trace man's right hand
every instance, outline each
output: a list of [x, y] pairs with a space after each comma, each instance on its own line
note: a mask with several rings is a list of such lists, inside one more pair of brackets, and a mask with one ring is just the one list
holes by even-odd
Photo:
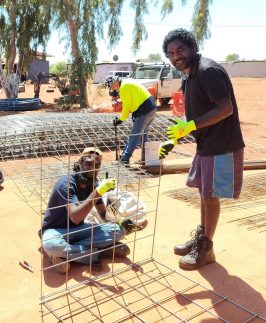
[[119, 225], [124, 227], [125, 231], [126, 231], [126, 235], [127, 235], [136, 231], [138, 231], [143, 230], [146, 226], [148, 222], [146, 221], [145, 225], [144, 226], [135, 224], [131, 218], [125, 217], [121, 217], [118, 222]]
[[115, 119], [113, 121], [113, 125], [116, 126], [117, 126], [123, 122], [122, 120], [117, 117], [115, 117]]
[[172, 139], [173, 140], [169, 140], [161, 143], [159, 149], [158, 153], [159, 157], [159, 159], [165, 158], [166, 154], [167, 156], [168, 154], [174, 147], [177, 143], [177, 141]]
[[98, 194], [102, 196], [105, 193], [111, 190], [114, 190], [116, 185], [116, 180], [111, 178], [109, 179], [105, 179], [100, 182], [98, 187], [96, 187], [96, 189], [98, 193]]

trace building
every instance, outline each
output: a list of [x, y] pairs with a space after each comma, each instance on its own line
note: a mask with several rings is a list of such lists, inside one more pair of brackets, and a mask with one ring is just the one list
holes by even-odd
[[[44, 58], [43, 57], [43, 53], [37, 52], [36, 56], [32, 59], [29, 65], [27, 70], [25, 70], [21, 71], [21, 81], [30, 80], [33, 82], [37, 81], [36, 80], [36, 76], [41, 72], [45, 73], [49, 73], [49, 61]], [[0, 64], [1, 62], [3, 69], [5, 65], [5, 60], [0, 58]], [[17, 58], [15, 63], [14, 66], [14, 71], [16, 71], [18, 58]], [[46, 54], [46, 57], [53, 57], [53, 55]]]
[[[36, 77], [40, 72], [45, 73], [49, 73], [49, 62], [47, 59], [46, 61], [46, 57], [53, 57], [53, 55], [47, 54], [45, 54], [45, 57], [44, 59], [43, 54], [44, 53], [38, 52], [36, 53], [36, 57], [31, 60], [33, 61], [31, 61], [27, 71], [27, 75], [26, 79], [34, 82], [36, 81]], [[45, 80], [48, 81], [48, 80], [49, 79]]]
[[133, 71], [137, 65], [137, 63], [131, 62], [112, 62], [110, 63], [97, 63], [96, 66], [96, 71], [94, 74], [93, 79], [93, 83], [99, 83], [104, 82], [109, 71]]
[[230, 77], [255, 77], [262, 78], [266, 77], [266, 60], [259, 61], [253, 60], [251, 61], [245, 61], [225, 62], [220, 62], [221, 65], [225, 68], [228, 73]]
[[31, 81], [34, 82], [37, 80], [36, 78], [39, 72], [48, 73], [49, 73], [49, 61], [42, 59], [34, 58], [30, 63], [29, 67], [28, 67], [26, 79]]

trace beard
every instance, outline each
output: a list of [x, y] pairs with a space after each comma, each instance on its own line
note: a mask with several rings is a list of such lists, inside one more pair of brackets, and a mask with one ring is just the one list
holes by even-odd
[[172, 65], [174, 65], [176, 69], [182, 72], [189, 68], [192, 64], [196, 57], [196, 56], [194, 53], [188, 56], [182, 57], [177, 60], [174, 61]]
[[[96, 187], [96, 180], [97, 182], [96, 175], [94, 179], [92, 176], [88, 176], [88, 172], [79, 172], [75, 174], [75, 179], [78, 189], [77, 196], [78, 194], [78, 200], [80, 201], [84, 201]], [[94, 172], [90, 172], [91, 175], [96, 173], [94, 173]]]
[[80, 182], [84, 184], [92, 183], [96, 178], [96, 172], [94, 171], [83, 171], [81, 172], [80, 172], [76, 174], [77, 178], [79, 181]]
[[73, 167], [73, 171], [76, 172], [75, 177], [78, 181], [79, 182], [84, 184], [91, 183], [95, 180], [97, 176], [97, 172], [93, 170], [90, 171], [86, 171], [82, 170], [81, 165], [77, 162], [75, 162]]

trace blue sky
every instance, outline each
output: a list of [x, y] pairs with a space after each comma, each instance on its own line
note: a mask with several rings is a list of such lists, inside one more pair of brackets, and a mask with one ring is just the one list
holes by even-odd
[[[204, 56], [209, 57], [218, 61], [223, 61], [228, 54], [235, 53], [239, 55], [241, 59], [266, 59], [266, 0], [254, 0], [250, 1], [238, 0], [213, 0], [213, 4], [210, 7], [211, 23], [210, 27], [211, 33], [210, 39], [206, 40], [201, 52]], [[126, 5], [120, 18], [124, 34], [119, 43], [112, 51], [108, 50], [107, 45], [103, 40], [98, 43], [99, 49], [98, 62], [105, 60], [111, 61], [114, 54], [118, 55], [120, 61], [134, 61], [139, 58], [147, 58], [150, 53], [160, 53], [164, 59], [161, 47], [164, 36], [171, 30], [179, 27], [183, 27], [189, 29], [191, 25], [191, 21], [195, 0], [188, 0], [185, 6], [181, 6], [181, 0], [175, 0], [175, 4], [174, 11], [163, 20], [161, 18], [160, 11], [160, 7], [155, 8], [151, 5], [149, 15], [145, 16], [145, 23], [148, 33], [148, 39], [141, 43], [141, 48], [134, 57], [131, 49], [134, 12]], [[50, 60], [52, 63], [63, 60], [67, 60], [68, 56], [64, 49], [64, 44], [58, 44], [58, 34], [53, 33], [47, 49], [48, 53], [55, 56]]]

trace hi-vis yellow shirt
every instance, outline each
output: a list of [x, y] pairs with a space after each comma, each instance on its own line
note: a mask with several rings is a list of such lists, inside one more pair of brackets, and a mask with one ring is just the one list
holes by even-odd
[[122, 110], [120, 118], [120, 120], [124, 121], [128, 118], [129, 114], [135, 112], [144, 101], [148, 99], [151, 95], [149, 91], [141, 84], [137, 81], [133, 79], [123, 79], [120, 86], [119, 93], [120, 98], [122, 102]]

